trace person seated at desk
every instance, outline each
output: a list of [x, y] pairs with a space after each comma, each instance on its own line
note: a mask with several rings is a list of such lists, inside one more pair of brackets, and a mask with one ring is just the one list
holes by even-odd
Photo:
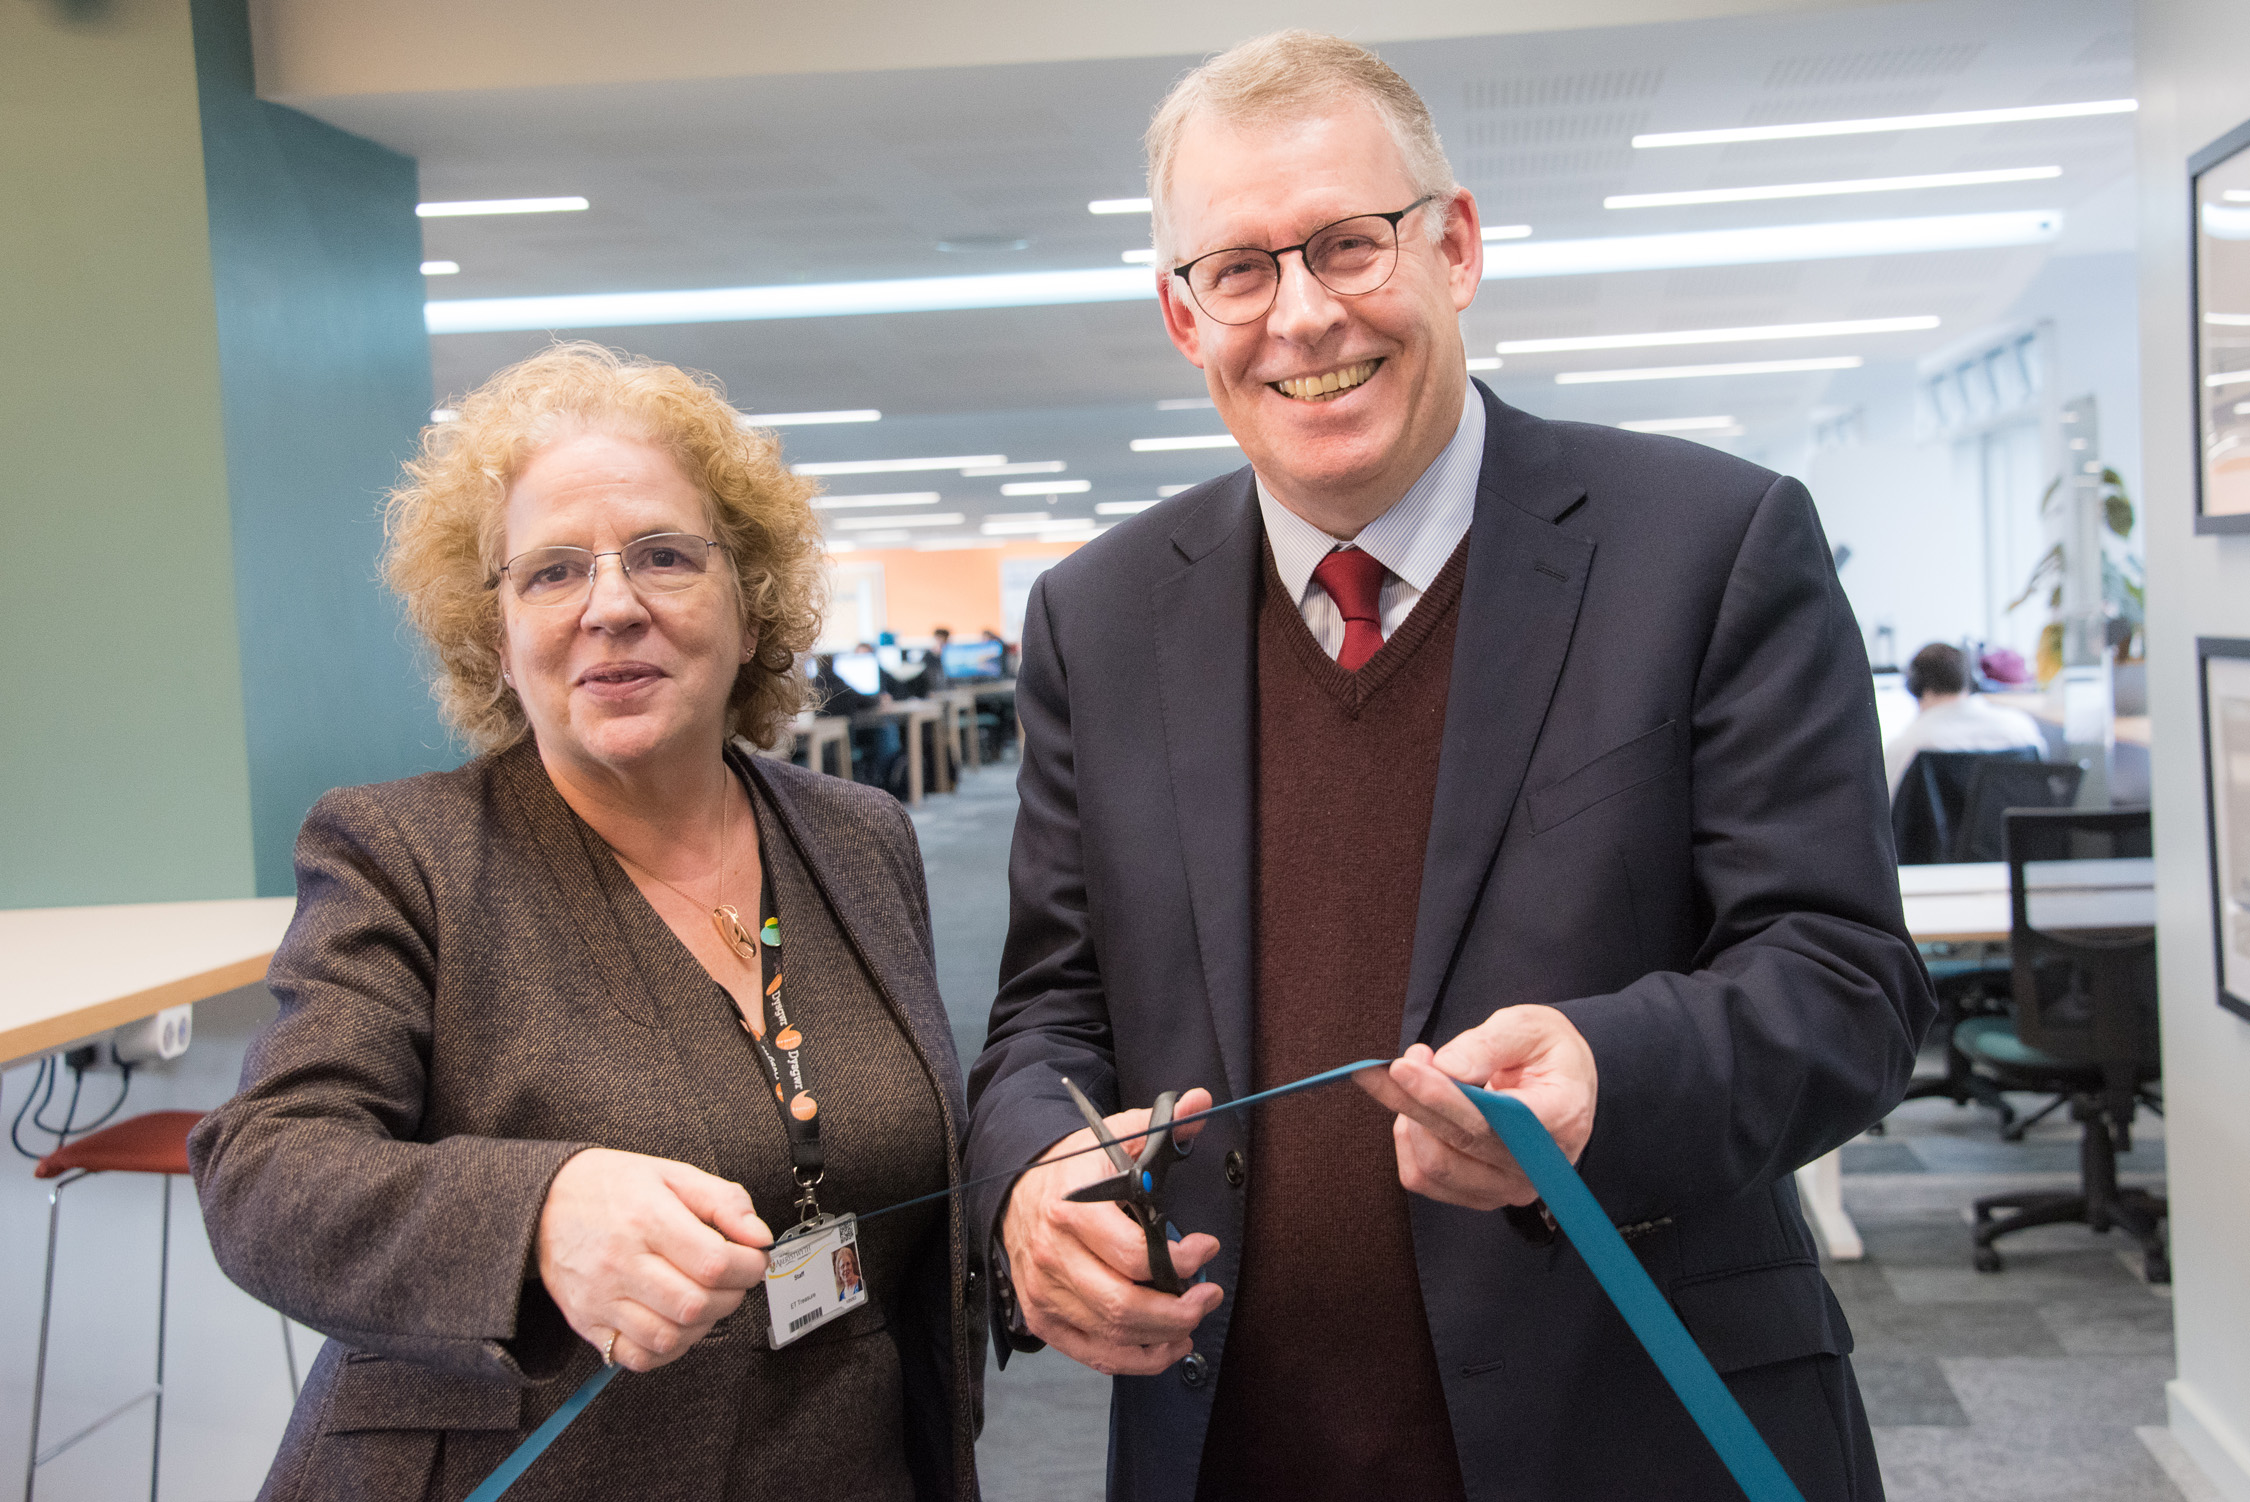
[[[888, 708], [896, 697], [905, 697], [888, 674], [881, 671], [875, 646], [861, 642], [853, 652], [815, 656], [809, 673], [810, 699], [819, 714], [852, 717], [871, 709]], [[896, 721], [888, 721], [870, 726], [853, 726], [851, 733], [854, 779], [880, 786], [887, 785], [888, 769], [903, 753], [903, 737]]]
[[946, 648], [950, 645], [951, 635], [949, 628], [941, 626], [933, 630], [933, 644], [925, 654], [925, 692], [934, 695], [945, 691], [951, 686], [944, 659]]
[[1909, 766], [1922, 751], [2000, 751], [2026, 746], [2044, 752], [2046, 742], [2036, 720], [2021, 710], [1994, 705], [1971, 690], [1967, 660], [1959, 649], [1944, 643], [1930, 643], [1917, 652], [1907, 668], [1907, 687], [1920, 707], [1916, 718], [1884, 747], [1884, 759], [1889, 788], [1894, 798]]

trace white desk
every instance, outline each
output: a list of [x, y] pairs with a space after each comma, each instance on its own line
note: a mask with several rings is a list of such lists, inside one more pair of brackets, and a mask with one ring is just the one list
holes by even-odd
[[[2154, 926], [2156, 909], [2153, 858], [2140, 858], [2025, 863], [2027, 917], [2036, 928], [2055, 929]], [[2006, 862], [1904, 866], [1898, 870], [1907, 927], [1917, 942], [2005, 942], [2010, 936], [2012, 903]], [[1796, 1170], [1800, 1198], [1831, 1258], [1855, 1261], [1864, 1254], [1863, 1244], [1842, 1203], [1839, 1154], [1833, 1152]]]
[[0, 1065], [28, 1057], [91, 1035], [259, 981], [294, 912], [294, 897], [0, 911]]

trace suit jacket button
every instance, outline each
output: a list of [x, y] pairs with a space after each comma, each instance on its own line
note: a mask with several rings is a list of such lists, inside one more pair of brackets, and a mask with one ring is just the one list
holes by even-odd
[[1240, 1150], [1229, 1150], [1223, 1161], [1223, 1177], [1229, 1186], [1239, 1188], [1246, 1182], [1247, 1174], [1246, 1160]]
[[1205, 1357], [1199, 1353], [1192, 1353], [1181, 1361], [1180, 1370], [1180, 1377], [1183, 1384], [1191, 1388], [1198, 1388], [1204, 1384], [1208, 1375], [1208, 1363]]

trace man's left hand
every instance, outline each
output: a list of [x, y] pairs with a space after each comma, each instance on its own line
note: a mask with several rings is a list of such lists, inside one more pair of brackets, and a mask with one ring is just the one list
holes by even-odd
[[1514, 1095], [1531, 1108], [1570, 1161], [1576, 1163], [1592, 1132], [1598, 1076], [1591, 1047], [1562, 1011], [1538, 1004], [1506, 1007], [1436, 1051], [1417, 1043], [1385, 1070], [1366, 1069], [1353, 1077], [1365, 1090], [1397, 1115], [1392, 1126], [1401, 1183], [1409, 1192], [1480, 1211], [1530, 1203], [1539, 1196], [1515, 1160], [1456, 1082], [1463, 1081]]

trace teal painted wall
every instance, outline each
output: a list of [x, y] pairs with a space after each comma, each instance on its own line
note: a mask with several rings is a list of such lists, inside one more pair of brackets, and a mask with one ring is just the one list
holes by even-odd
[[245, 0], [192, 0], [231, 509], [256, 888], [263, 896], [293, 892], [292, 845], [307, 808], [327, 789], [452, 765], [462, 759], [442, 728], [393, 603], [377, 580], [382, 498], [415, 444], [432, 402], [414, 160], [295, 111], [256, 99]]
[[186, 4], [119, 0], [97, 7], [13, 0], [0, 6], [0, 404], [0, 519], [7, 575], [0, 606], [0, 906], [43, 906], [251, 895], [253, 864], [219, 371], [193, 52]]

